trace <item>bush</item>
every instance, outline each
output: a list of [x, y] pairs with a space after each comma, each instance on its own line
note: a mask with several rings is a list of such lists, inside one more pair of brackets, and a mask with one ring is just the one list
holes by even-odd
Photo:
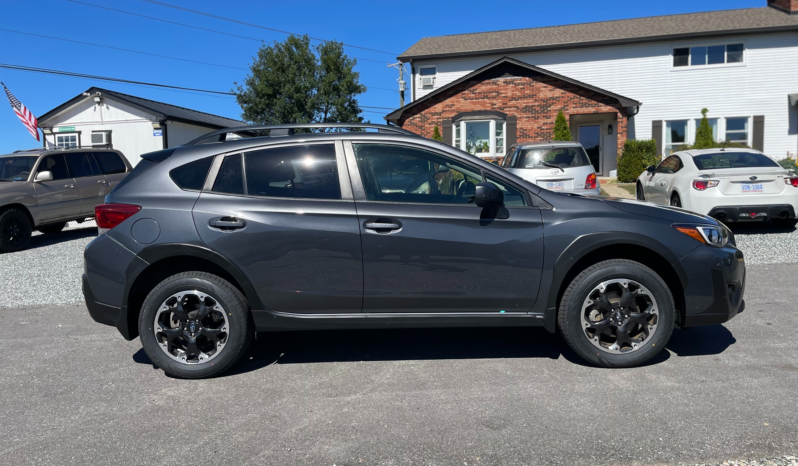
[[635, 182], [639, 175], [649, 166], [659, 164], [660, 158], [657, 150], [656, 141], [652, 140], [627, 140], [624, 144], [622, 154], [618, 161], [618, 182]]
[[798, 160], [788, 157], [786, 158], [778, 161], [778, 164], [784, 168], [798, 171]]
[[435, 127], [434, 125], [432, 139], [438, 141], [443, 141], [443, 139], [438, 126], [436, 125]]
[[564, 114], [562, 110], [560, 110], [556, 118], [555, 122], [553, 138], [554, 141], [572, 141], [572, 136]]

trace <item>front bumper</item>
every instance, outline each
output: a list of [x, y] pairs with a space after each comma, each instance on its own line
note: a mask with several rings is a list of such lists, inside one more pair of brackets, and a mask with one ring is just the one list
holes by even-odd
[[734, 247], [716, 248], [702, 245], [681, 260], [682, 265], [689, 275], [689, 283], [685, 291], [685, 312], [681, 328], [725, 323], [744, 310], [745, 266], [743, 253]]
[[733, 206], [721, 206], [712, 208], [708, 214], [711, 217], [727, 222], [750, 221], [763, 221], [777, 219], [793, 219], [796, 217], [794, 207], [788, 204], [780, 204], [776, 205]]

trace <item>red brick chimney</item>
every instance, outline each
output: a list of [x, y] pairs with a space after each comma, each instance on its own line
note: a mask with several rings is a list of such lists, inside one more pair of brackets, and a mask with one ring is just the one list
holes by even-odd
[[798, 14], [798, 0], [768, 0], [768, 6], [778, 9], [790, 14]]

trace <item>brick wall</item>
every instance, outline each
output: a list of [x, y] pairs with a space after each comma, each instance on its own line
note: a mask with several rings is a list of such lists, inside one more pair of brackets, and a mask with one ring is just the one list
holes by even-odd
[[626, 109], [615, 99], [552, 77], [535, 73], [525, 73], [527, 76], [478, 76], [472, 81], [464, 82], [406, 111], [398, 122], [399, 126], [426, 137], [432, 137], [434, 125], [441, 127], [443, 120], [462, 112], [493, 110], [517, 116], [517, 142], [547, 141], [551, 139], [557, 114], [562, 108], [567, 119], [572, 114], [618, 113], [617, 129], [619, 154], [627, 135]]
[[773, 7], [793, 13], [798, 13], [798, 0], [768, 0], [768, 5]]

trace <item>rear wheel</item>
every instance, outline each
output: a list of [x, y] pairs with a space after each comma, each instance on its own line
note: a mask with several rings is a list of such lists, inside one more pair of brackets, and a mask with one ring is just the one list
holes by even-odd
[[645, 197], [641, 183], [638, 182], [636, 185], [636, 198], [637, 200], [646, 201]]
[[664, 348], [672, 333], [675, 317], [675, 308], [673, 298], [665, 282], [651, 269], [639, 263], [627, 260], [607, 260], [591, 266], [578, 275], [566, 289], [559, 308], [558, 321], [563, 336], [571, 348], [585, 360], [595, 365], [605, 367], [633, 367], [643, 364]]
[[45, 234], [53, 234], [62, 231], [66, 224], [66, 222], [61, 222], [59, 223], [45, 225], [37, 227], [37, 230]]
[[674, 192], [671, 197], [670, 201], [670, 205], [676, 207], [682, 207], [682, 205], [680, 197], [678, 193]]
[[32, 226], [30, 220], [25, 212], [17, 208], [10, 208], [0, 213], [0, 252], [12, 252], [21, 250], [26, 248], [30, 240], [32, 232]]
[[143, 347], [153, 363], [171, 375], [184, 378], [202, 378], [216, 376], [232, 367], [243, 354], [255, 335], [246, 299], [240, 291], [224, 279], [212, 274], [201, 272], [186, 272], [169, 277], [153, 289], [144, 301], [139, 318], [139, 330]]

